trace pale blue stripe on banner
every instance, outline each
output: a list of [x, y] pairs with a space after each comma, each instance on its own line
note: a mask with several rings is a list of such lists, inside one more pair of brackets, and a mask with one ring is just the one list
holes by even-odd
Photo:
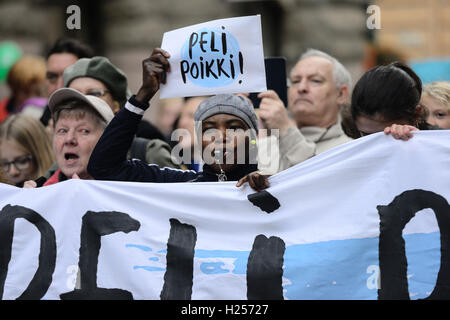
[[[351, 299], [356, 300], [377, 299], [378, 253], [378, 237], [361, 239], [339, 240], [287, 246], [284, 256], [283, 283], [285, 299], [306, 299], [310, 300], [323, 299], [334, 300]], [[408, 268], [408, 280], [411, 299], [421, 299], [427, 297], [434, 288], [440, 264], [440, 235], [437, 231], [433, 233], [404, 235]], [[203, 250], [195, 250], [195, 259], [208, 259], [209, 261], [201, 262], [200, 269], [204, 274], [220, 274], [229, 273], [245, 275], [249, 251]], [[233, 258], [233, 270], [223, 268], [226, 264], [224, 259]], [[164, 269], [139, 266], [134, 269], [141, 268], [148, 271], [160, 271]]]

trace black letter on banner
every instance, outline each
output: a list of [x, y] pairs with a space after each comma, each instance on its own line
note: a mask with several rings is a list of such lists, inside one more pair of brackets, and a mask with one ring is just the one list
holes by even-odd
[[14, 230], [14, 223], [16, 218], [23, 218], [34, 224], [41, 234], [40, 251], [38, 261], [38, 268], [33, 278], [27, 288], [17, 299], [40, 299], [44, 296], [52, 282], [52, 276], [55, 268], [56, 256], [56, 241], [55, 232], [51, 225], [41, 216], [33, 210], [20, 206], [16, 206], [6, 205], [0, 213], [0, 298], [3, 297], [4, 286], [8, 270], [8, 265], [11, 258], [12, 245]]
[[248, 259], [247, 270], [247, 298], [250, 300], [284, 300], [283, 295], [282, 278], [283, 272], [282, 268], [284, 259], [283, 258], [285, 250], [285, 244], [283, 240], [277, 237], [270, 237], [269, 239], [263, 235], [258, 235], [255, 239], [253, 246]]
[[107, 300], [116, 299], [133, 299], [131, 292], [120, 289], [106, 289], [97, 287], [97, 275], [98, 257], [101, 245], [101, 236], [107, 235], [121, 231], [127, 233], [131, 231], [137, 231], [140, 227], [140, 223], [132, 218], [127, 214], [119, 212], [96, 212], [88, 211], [82, 218], [81, 238], [79, 264], [81, 280], [81, 289], [76, 289], [73, 291], [59, 295], [62, 300], [88, 300], [103, 299]]
[[164, 285], [160, 295], [161, 300], [190, 300], [192, 295], [193, 275], [193, 265], [194, 251], [197, 238], [196, 230], [194, 226], [180, 223], [177, 219], [170, 219], [171, 228], [167, 246], [167, 253], [166, 257], [167, 263], [166, 271], [164, 277]]
[[277, 198], [265, 190], [251, 194], [247, 195], [248, 200], [254, 205], [260, 208], [261, 210], [266, 212], [270, 214], [271, 213], [279, 208], [280, 208], [280, 204]]
[[429, 191], [419, 190], [416, 189], [404, 192], [398, 196], [387, 206], [377, 206], [380, 217], [379, 258], [381, 283], [378, 292], [378, 299], [410, 299], [408, 288], [407, 273], [407, 262], [405, 250], [405, 243], [402, 236], [402, 232], [405, 226], [415, 215], [415, 213], [426, 208], [431, 208], [435, 213], [441, 235], [441, 264], [437, 279], [436, 285], [433, 291], [427, 299], [450, 299], [450, 243], [449, 239], [450, 235], [450, 207], [446, 199], [439, 195]]

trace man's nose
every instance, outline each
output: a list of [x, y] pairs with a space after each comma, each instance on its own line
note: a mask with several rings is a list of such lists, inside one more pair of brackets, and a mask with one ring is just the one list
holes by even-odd
[[306, 79], [303, 79], [297, 83], [297, 90], [300, 92], [307, 92], [309, 91], [309, 87]]
[[64, 84], [63, 81], [63, 77], [62, 75], [58, 77], [57, 82], [57, 86], [56, 90], [57, 89], [63, 88]]

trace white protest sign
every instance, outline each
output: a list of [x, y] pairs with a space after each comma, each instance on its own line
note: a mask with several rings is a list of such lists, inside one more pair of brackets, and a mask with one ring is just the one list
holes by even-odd
[[[213, 183], [147, 183], [92, 181], [74, 179], [38, 189], [21, 189], [0, 183], [0, 298], [5, 299], [27, 298], [32, 299], [216, 299], [411, 299], [424, 298], [449, 299], [450, 249], [450, 131], [418, 131], [410, 141], [401, 141], [380, 133], [358, 139], [321, 154], [271, 177], [271, 187], [259, 194], [247, 186], [236, 188], [235, 182]], [[81, 288], [74, 289], [79, 267], [81, 278]]]
[[212, 95], [223, 93], [236, 93], [257, 92], [266, 91], [266, 80], [260, 15], [215, 20], [187, 27], [164, 33], [161, 47], [172, 55], [169, 60], [172, 71], [168, 73], [166, 85], [162, 84], [160, 88], [160, 98]]

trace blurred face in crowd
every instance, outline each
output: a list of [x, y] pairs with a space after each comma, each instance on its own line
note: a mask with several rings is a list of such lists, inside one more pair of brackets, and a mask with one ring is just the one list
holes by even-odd
[[187, 100], [181, 111], [180, 117], [178, 121], [177, 129], [185, 129], [184, 134], [180, 137], [179, 142], [183, 148], [189, 148], [194, 146], [196, 140], [194, 134], [194, 115], [197, 108], [203, 99], [194, 97]]
[[69, 113], [61, 114], [55, 125], [53, 140], [53, 149], [57, 163], [62, 172], [70, 179], [75, 172], [82, 180], [91, 178], [87, 172], [87, 167], [90, 156], [104, 129], [94, 115], [89, 113], [85, 113], [81, 116]]
[[346, 100], [348, 95], [348, 90], [346, 86], [339, 88], [336, 87], [333, 76], [333, 63], [326, 58], [314, 56], [299, 61], [292, 70], [290, 77], [291, 85], [288, 90], [288, 99], [289, 109], [296, 122], [298, 127], [313, 126], [327, 128], [336, 123], [338, 118], [339, 108]]
[[356, 126], [362, 137], [370, 134], [379, 132], [383, 132], [385, 128], [390, 126], [394, 124], [403, 125], [412, 125], [412, 123], [406, 119], [392, 120], [387, 120], [381, 115], [377, 113], [374, 117], [370, 117], [363, 115], [357, 117], [355, 121]]
[[34, 175], [37, 168], [35, 164], [31, 155], [24, 149], [13, 139], [8, 139], [0, 141], [0, 163], [4, 174], [9, 183], [16, 185], [21, 183], [32, 178]]
[[422, 105], [428, 109], [428, 114], [427, 121], [430, 125], [437, 126], [443, 129], [450, 129], [450, 106], [446, 105], [442, 102], [424, 93], [421, 100]]
[[[202, 120], [202, 152], [205, 163], [211, 164], [211, 166], [216, 172], [220, 172], [220, 167], [226, 172], [234, 168], [236, 164], [240, 164], [248, 162], [249, 141], [248, 128], [247, 124], [240, 118], [236, 116], [227, 114], [217, 114]], [[215, 157], [215, 151], [219, 152]], [[219, 168], [218, 161], [221, 165]]]
[[77, 90], [86, 95], [92, 95], [97, 97], [103, 100], [108, 103], [112, 110], [115, 115], [120, 109], [119, 104], [115, 101], [107, 87], [104, 84], [104, 83], [96, 79], [88, 77], [81, 77], [75, 79], [70, 82], [69, 87]]
[[158, 127], [165, 135], [169, 135], [172, 132], [174, 123], [180, 114], [184, 106], [184, 102], [182, 98], [171, 98], [160, 101], [160, 111], [158, 115], [158, 122], [157, 120]]
[[62, 76], [65, 69], [69, 66], [75, 63], [79, 59], [74, 54], [68, 53], [55, 53], [50, 55], [47, 61], [47, 71], [46, 75], [48, 90], [48, 96], [58, 89], [63, 87], [63, 80]]

